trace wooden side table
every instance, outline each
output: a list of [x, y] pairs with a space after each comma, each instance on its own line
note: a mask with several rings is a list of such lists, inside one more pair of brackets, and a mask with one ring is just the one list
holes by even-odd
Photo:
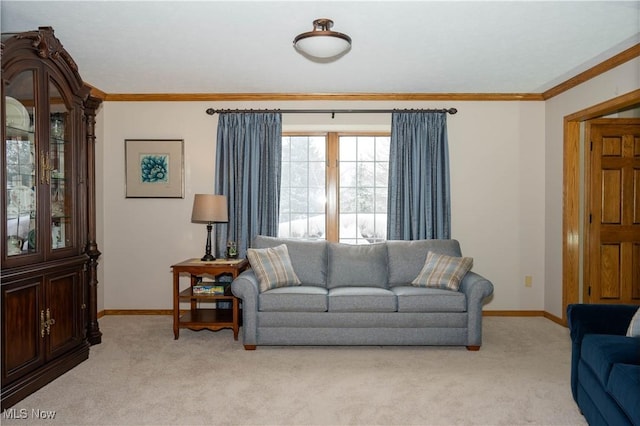
[[[193, 294], [193, 288], [198, 282], [198, 277], [207, 276], [216, 277], [222, 274], [230, 274], [234, 279], [250, 265], [247, 260], [218, 259], [213, 261], [202, 261], [198, 259], [189, 259], [171, 266], [173, 273], [173, 323], [174, 339], [179, 339], [179, 328], [187, 328], [195, 330], [208, 329], [214, 331], [226, 328], [232, 328], [234, 333], [234, 339], [238, 341], [239, 325], [239, 300], [226, 290], [224, 295], [202, 294]], [[207, 309], [198, 307], [198, 302], [216, 302], [225, 301], [231, 302], [232, 309]], [[179, 278], [182, 273], [190, 274], [190, 287], [180, 292], [179, 283]], [[190, 311], [180, 315], [180, 301], [189, 301], [191, 305]]]

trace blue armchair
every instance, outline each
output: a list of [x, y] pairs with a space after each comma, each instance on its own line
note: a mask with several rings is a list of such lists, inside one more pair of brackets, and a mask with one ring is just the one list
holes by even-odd
[[590, 425], [640, 425], [640, 338], [624, 336], [633, 316], [638, 309], [636, 305], [602, 305], [573, 304], [568, 306], [567, 314], [572, 344], [571, 375], [571, 390], [580, 410]]

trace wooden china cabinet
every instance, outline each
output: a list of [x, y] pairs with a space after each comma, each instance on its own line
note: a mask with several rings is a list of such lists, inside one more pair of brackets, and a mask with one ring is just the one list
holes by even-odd
[[95, 239], [95, 191], [94, 172], [95, 116], [101, 100], [90, 96], [90, 87], [83, 83], [76, 64], [49, 27], [42, 27], [37, 30], [15, 34], [2, 34], [2, 169], [1, 222], [3, 226], [1, 262], [1, 353], [2, 409], [7, 408], [88, 358], [90, 345], [101, 342], [101, 334], [97, 320], [97, 260], [100, 255]]

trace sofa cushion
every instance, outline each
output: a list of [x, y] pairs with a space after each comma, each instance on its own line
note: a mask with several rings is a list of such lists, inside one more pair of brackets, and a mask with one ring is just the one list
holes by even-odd
[[387, 241], [389, 286], [408, 285], [415, 279], [420, 272], [425, 262], [428, 251], [458, 257], [462, 256], [459, 243], [455, 240], [429, 239], [431, 240], [423, 240], [405, 241], [391, 240]]
[[269, 311], [274, 312], [325, 312], [328, 308], [327, 295], [328, 291], [323, 288], [315, 286], [296, 286], [294, 287], [287, 287], [275, 288], [264, 292], [259, 295], [259, 310], [265, 312]]
[[287, 246], [292, 265], [297, 276], [304, 285], [312, 285], [326, 287], [327, 277], [327, 242], [323, 240], [314, 241], [279, 238], [258, 235], [253, 242], [253, 248], [268, 248], [277, 246], [283, 244]]
[[464, 293], [432, 288], [409, 286], [396, 286], [391, 289], [397, 298], [398, 312], [466, 312], [466, 297]]
[[617, 363], [638, 364], [640, 357], [640, 339], [616, 335], [588, 334], [584, 336], [581, 347], [581, 356], [585, 364], [591, 368], [604, 388], [606, 388], [613, 365]]
[[[617, 402], [628, 417], [632, 420], [632, 424], [636, 424], [640, 425], [640, 365], [634, 365], [618, 363], [614, 365], [611, 371], [607, 387], [607, 391]], [[640, 354], [638, 354], [638, 362], [640, 362]]]
[[274, 288], [301, 284], [291, 264], [286, 245], [283, 244], [277, 247], [262, 249], [248, 249], [247, 254], [250, 264], [258, 279], [261, 292]]
[[329, 243], [328, 248], [328, 266], [327, 285], [328, 289], [345, 286], [353, 286], [387, 288], [387, 257], [386, 244], [355, 245], [335, 243]]
[[473, 264], [473, 259], [469, 257], [455, 257], [429, 252], [427, 255], [426, 260], [422, 269], [418, 275], [410, 284], [423, 287], [432, 287], [457, 291], [460, 285], [460, 282], [464, 276], [471, 268]]
[[626, 336], [631, 337], [640, 337], [640, 309], [639, 307], [637, 311], [634, 315], [630, 323], [627, 331]]
[[330, 289], [328, 295], [329, 312], [395, 312], [397, 308], [396, 297], [390, 290], [374, 287], [341, 287]]

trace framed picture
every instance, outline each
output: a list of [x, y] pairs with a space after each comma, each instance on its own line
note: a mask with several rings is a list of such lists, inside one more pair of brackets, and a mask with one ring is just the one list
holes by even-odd
[[184, 198], [184, 140], [161, 140], [125, 139], [125, 148], [126, 198]]

